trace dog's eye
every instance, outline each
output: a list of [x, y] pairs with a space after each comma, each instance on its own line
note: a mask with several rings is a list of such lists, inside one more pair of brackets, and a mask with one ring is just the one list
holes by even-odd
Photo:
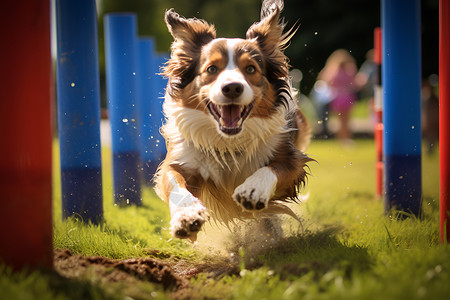
[[248, 74], [252, 74], [255, 73], [256, 69], [254, 66], [251, 65], [246, 67], [246, 71]]
[[217, 68], [216, 66], [212, 65], [208, 67], [207, 70], [208, 73], [212, 74], [216, 73], [218, 69]]

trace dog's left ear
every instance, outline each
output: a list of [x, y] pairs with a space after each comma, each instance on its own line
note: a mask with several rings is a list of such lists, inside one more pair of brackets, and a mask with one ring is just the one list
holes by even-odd
[[283, 32], [285, 25], [280, 20], [280, 13], [283, 8], [282, 1], [280, 6], [276, 3], [280, 1], [268, 1], [264, 1], [261, 10], [261, 21], [252, 25], [248, 30], [246, 34], [247, 39], [255, 39], [263, 48], [267, 47], [272, 48], [282, 48], [280, 43], [284, 42], [282, 40], [283, 36]]
[[287, 58], [285, 56], [283, 52], [287, 47], [291, 38], [295, 34], [296, 30], [294, 29], [289, 30], [285, 33], [283, 33], [286, 24], [279, 18], [284, 5], [282, 0], [264, 0], [262, 4], [261, 15], [261, 21], [254, 24], [249, 28], [246, 34], [246, 38], [250, 40], [255, 40], [258, 44], [264, 55], [267, 60], [269, 71], [266, 73], [280, 77], [286, 77], [288, 70]]
[[267, 17], [277, 9], [281, 12], [282, 11], [284, 7], [284, 3], [283, 0], [263, 0], [262, 3], [260, 17], [261, 20], [265, 19]]

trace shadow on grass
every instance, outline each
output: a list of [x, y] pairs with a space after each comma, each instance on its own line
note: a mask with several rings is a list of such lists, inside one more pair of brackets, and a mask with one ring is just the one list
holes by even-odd
[[115, 296], [114, 294], [106, 292], [100, 285], [93, 283], [86, 279], [82, 279], [76, 280], [63, 277], [55, 271], [42, 269], [32, 271], [24, 270], [20, 272], [13, 272], [10, 268], [0, 265], [0, 284], [2, 291], [1, 299], [37, 299], [36, 297], [43, 300], [52, 299], [72, 299], [76, 300], [99, 299], [124, 299], [119, 295]]
[[312, 272], [315, 277], [319, 278], [326, 273], [332, 270], [336, 270], [340, 272], [348, 279], [354, 271], [366, 271], [372, 269], [373, 261], [366, 248], [347, 245], [338, 239], [336, 235], [340, 232], [340, 228], [328, 228], [315, 232], [307, 232], [284, 238], [260, 251], [256, 251], [253, 249], [241, 249], [241, 253], [253, 253], [250, 255], [244, 255], [245, 269], [255, 269], [264, 266], [268, 266], [281, 276], [282, 279], [292, 276], [299, 277]]

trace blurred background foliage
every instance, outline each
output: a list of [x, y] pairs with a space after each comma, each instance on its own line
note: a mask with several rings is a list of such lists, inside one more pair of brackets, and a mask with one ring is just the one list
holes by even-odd
[[[350, 51], [357, 61], [359, 67], [365, 59], [366, 52], [373, 47], [373, 28], [380, 26], [380, 1], [340, 0], [333, 1], [325, 0], [285, 0], [285, 9], [283, 14], [288, 28], [299, 22], [299, 29], [286, 52], [293, 68], [301, 69], [303, 76], [301, 93], [308, 94], [327, 58], [333, 51], [339, 48], [344, 48]], [[188, 18], [194, 17], [203, 19], [215, 25], [218, 37], [245, 37], [245, 32], [251, 24], [259, 20], [261, 0], [105, 0], [100, 0], [99, 6], [100, 61], [102, 70], [104, 68], [103, 31], [103, 14], [111, 12], [135, 12], [138, 16], [139, 32], [140, 36], [154, 36], [157, 46], [157, 52], [168, 52], [172, 38], [168, 32], [164, 22], [164, 13], [166, 9], [173, 8], [180, 14]], [[424, 78], [438, 73], [438, 0], [422, 0], [422, 74]]]

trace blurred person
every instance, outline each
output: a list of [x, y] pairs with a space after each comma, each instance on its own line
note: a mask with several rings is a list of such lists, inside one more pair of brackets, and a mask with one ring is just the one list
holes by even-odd
[[320, 130], [316, 133], [316, 137], [324, 139], [327, 139], [330, 135], [328, 128], [329, 110], [329, 105], [333, 97], [332, 96], [331, 90], [326, 82], [322, 80], [317, 80], [314, 85], [312, 90], [310, 96], [313, 101], [314, 107], [316, 111], [318, 119], [318, 123]]
[[357, 98], [356, 92], [360, 89], [355, 79], [357, 73], [357, 69], [355, 60], [347, 50], [342, 49], [338, 49], [331, 54], [324, 67], [318, 75], [318, 80], [322, 80], [327, 83], [330, 88], [332, 99], [330, 103], [330, 110], [338, 115], [340, 122], [340, 127], [337, 136], [342, 143], [349, 143], [351, 140], [351, 132], [349, 127], [350, 115], [351, 110]]
[[422, 83], [421, 95], [422, 101], [422, 133], [427, 145], [427, 152], [430, 156], [432, 154], [437, 143], [439, 138], [439, 100], [437, 94], [436, 96], [435, 88], [429, 79], [424, 79]]
[[366, 59], [361, 66], [357, 74], [355, 79], [359, 88], [360, 86], [359, 97], [361, 99], [367, 99], [368, 103], [369, 111], [374, 112], [374, 91], [375, 79], [377, 68], [377, 66], [374, 60], [374, 50], [370, 49], [366, 54]]
[[373, 85], [374, 87], [376, 68], [377, 66], [374, 61], [374, 50], [370, 49], [366, 54], [366, 59], [361, 66], [357, 74], [355, 79], [357, 83], [360, 88], [360, 97], [363, 99], [367, 98], [368, 99], [373, 99], [374, 95], [374, 90]]

